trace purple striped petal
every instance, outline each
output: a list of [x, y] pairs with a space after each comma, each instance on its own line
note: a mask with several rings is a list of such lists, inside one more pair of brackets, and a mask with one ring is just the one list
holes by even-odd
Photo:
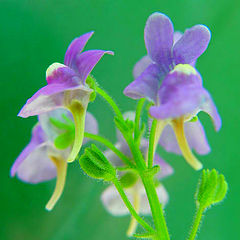
[[21, 164], [37, 147], [45, 141], [46, 137], [42, 129], [39, 124], [35, 126], [32, 131], [32, 135], [30, 143], [26, 146], [15, 161], [11, 168], [10, 175], [11, 173], [11, 177], [13, 177]]
[[21, 110], [18, 116], [25, 118], [32, 116], [41, 114], [59, 108], [64, 108], [70, 104], [73, 99], [80, 101], [84, 108], [88, 104], [90, 93], [91, 95], [92, 90], [87, 87], [83, 85], [79, 85], [75, 87], [72, 87], [66, 84], [51, 84], [42, 88], [38, 91], [29, 99], [28, 99], [26, 103]]
[[160, 166], [160, 170], [157, 174], [156, 176], [158, 179], [162, 179], [173, 174], [174, 171], [172, 167], [166, 162], [157, 154], [155, 154], [154, 159], [154, 164], [156, 164]]
[[159, 13], [153, 13], [148, 19], [145, 28], [144, 33], [145, 43], [148, 53], [148, 54], [153, 61], [164, 67], [166, 72], [168, 72], [169, 68], [169, 66], [172, 62], [171, 51], [173, 44], [173, 25], [171, 21], [166, 15]]
[[[195, 150], [198, 154], [203, 155], [208, 154], [211, 150], [207, 140], [205, 132], [202, 125], [200, 121], [195, 121], [197, 122], [185, 122], [184, 127], [185, 135], [190, 148]], [[166, 151], [174, 153], [180, 155], [182, 154], [176, 139], [176, 137], [172, 128], [170, 125], [167, 125], [163, 131], [161, 137], [159, 141], [159, 143]]]
[[46, 79], [48, 84], [66, 84], [74, 86], [78, 85], [80, 81], [80, 79], [72, 69], [65, 65], [58, 63], [52, 63], [48, 68], [46, 72]]
[[155, 64], [150, 64], [139, 77], [127, 86], [124, 91], [124, 94], [129, 97], [135, 99], [143, 98], [147, 98], [152, 101], [156, 101], [158, 87], [162, 76], [162, 72], [160, 70], [159, 66]]
[[173, 57], [176, 65], [180, 63], [185, 64], [185, 63], [189, 64], [195, 61], [206, 49], [209, 43], [211, 36], [211, 34], [209, 30], [206, 26], [202, 25], [197, 25], [185, 31], [184, 35], [179, 39], [173, 47]]
[[173, 47], [178, 41], [179, 40], [180, 40], [183, 35], [183, 33], [178, 31], [176, 31], [175, 33], [174, 31], [173, 42]]
[[37, 146], [22, 162], [17, 169], [16, 173], [19, 179], [23, 180], [22, 181], [35, 184], [40, 182], [47, 181], [51, 179], [56, 177], [56, 168], [52, 161], [49, 159], [48, 154], [48, 147], [49, 147], [47, 143], [43, 143], [43, 144]]
[[64, 64], [72, 68], [76, 67], [75, 66], [75, 63], [77, 55], [81, 53], [86, 44], [93, 34], [94, 33], [93, 31], [88, 33], [87, 33], [79, 37], [74, 39], [69, 46], [66, 52], [64, 60]]
[[136, 63], [134, 67], [133, 72], [134, 79], [135, 79], [140, 76], [145, 69], [152, 63], [152, 61], [149, 56], [145, 56], [143, 57]]
[[98, 62], [103, 56], [104, 54], [108, 54], [113, 55], [115, 54], [111, 51], [97, 50], [90, 50], [82, 53], [76, 57], [76, 67], [78, 71], [78, 74], [82, 82], [85, 83], [85, 81], [87, 77]]

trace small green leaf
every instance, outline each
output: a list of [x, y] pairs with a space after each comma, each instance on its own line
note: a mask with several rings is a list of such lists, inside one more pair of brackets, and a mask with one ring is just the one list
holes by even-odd
[[118, 118], [120, 117], [115, 116], [114, 119], [114, 121], [118, 129], [122, 132], [129, 132], [129, 129], [125, 122], [125, 120]]
[[123, 188], [129, 188], [133, 186], [137, 182], [138, 178], [139, 178], [137, 174], [131, 171], [129, 171], [120, 178], [120, 181]]

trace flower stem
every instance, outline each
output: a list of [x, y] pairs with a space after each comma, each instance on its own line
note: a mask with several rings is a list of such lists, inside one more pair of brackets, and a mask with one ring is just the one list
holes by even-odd
[[163, 210], [160, 202], [154, 185], [153, 178], [151, 175], [141, 175], [141, 178], [146, 191], [150, 206], [152, 213], [153, 218], [156, 230], [156, 240], [168, 240], [170, 239], [166, 223], [164, 216]]
[[86, 132], [84, 133], [84, 137], [89, 138], [93, 140], [97, 141], [103, 144], [115, 153], [124, 163], [132, 168], [135, 168], [135, 166], [130, 160], [127, 156], [126, 156], [120, 151], [108, 140], [103, 137], [102, 137], [98, 135], [93, 134]]
[[138, 222], [140, 224], [148, 231], [150, 232], [154, 232], [154, 229], [139, 216], [135, 210], [131, 203], [128, 199], [120, 183], [116, 177], [113, 181], [113, 183], [118, 191], [123, 201], [131, 214]]
[[194, 222], [189, 236], [188, 240], [194, 240], [196, 237], [196, 235], [198, 231], [201, 220], [203, 215], [204, 209], [200, 207], [199, 207], [195, 216]]
[[153, 161], [157, 145], [158, 142], [162, 132], [167, 123], [165, 122], [167, 121], [158, 120], [154, 119], [152, 123], [149, 140], [148, 158], [148, 168], [150, 169], [152, 167], [153, 163]]
[[109, 95], [102, 89], [98, 87], [96, 87], [96, 92], [104, 98], [109, 104], [112, 108], [116, 115], [121, 119], [123, 119], [123, 116], [119, 108], [115, 102], [110, 95]]
[[139, 131], [140, 119], [142, 110], [145, 100], [146, 99], [140, 99], [138, 102], [136, 110], [135, 119], [134, 137], [135, 142], [139, 137]]

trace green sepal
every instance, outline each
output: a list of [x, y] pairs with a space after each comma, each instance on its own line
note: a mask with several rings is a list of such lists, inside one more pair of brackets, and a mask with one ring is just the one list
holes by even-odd
[[89, 101], [92, 102], [95, 100], [97, 94], [96, 93], [96, 89], [97, 83], [94, 77], [89, 74], [86, 80], [86, 82], [89, 87], [90, 88], [94, 91], [90, 94], [90, 97]]
[[135, 185], [136, 183], [139, 178], [137, 174], [138, 173], [132, 172], [134, 171], [130, 171], [126, 173], [119, 179], [121, 180], [119, 180], [123, 188], [129, 188]]
[[226, 195], [228, 187], [227, 183], [223, 175], [218, 173], [215, 169], [211, 170], [204, 170], [202, 171], [202, 175], [196, 195], [196, 197], [197, 205], [202, 208], [205, 209], [209, 207], [214, 204], [218, 203], [222, 201]]
[[81, 167], [86, 174], [93, 178], [100, 179], [102, 179], [106, 181], [112, 181], [115, 177], [116, 179], [116, 172], [114, 168], [102, 153], [95, 145], [91, 145], [91, 147], [85, 149], [85, 150], [84, 154], [80, 157], [79, 162]]

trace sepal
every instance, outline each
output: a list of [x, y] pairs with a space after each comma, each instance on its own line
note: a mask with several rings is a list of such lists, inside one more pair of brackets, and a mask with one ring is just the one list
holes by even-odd
[[94, 145], [91, 145], [91, 148], [86, 148], [84, 154], [80, 157], [79, 161], [80, 165], [85, 173], [91, 177], [94, 178], [98, 179], [102, 179], [106, 181], [112, 181], [115, 177], [116, 179], [116, 172], [114, 168], [99, 149]]
[[201, 208], [205, 209], [213, 205], [222, 201], [226, 195], [228, 188], [228, 187], [227, 183], [223, 175], [218, 173], [215, 169], [211, 170], [203, 170], [202, 175], [196, 195], [196, 199], [197, 205]]
[[96, 81], [94, 77], [89, 74], [86, 80], [86, 82], [89, 87], [90, 88], [94, 91], [90, 94], [90, 98], [89, 101], [92, 102], [95, 100], [97, 94], [96, 93], [97, 82]]

